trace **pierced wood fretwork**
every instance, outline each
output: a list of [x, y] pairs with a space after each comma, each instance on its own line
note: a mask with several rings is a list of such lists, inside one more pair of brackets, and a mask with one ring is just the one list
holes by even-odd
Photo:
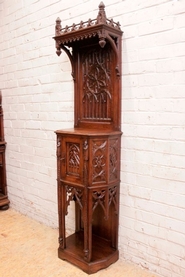
[[[97, 17], [92, 19], [68, 26], [62, 27], [60, 18], [56, 19], [55, 32], [56, 54], [60, 55], [62, 51], [66, 53], [71, 63], [72, 75], [74, 83], [74, 128], [66, 130], [57, 130], [57, 171], [58, 193], [59, 233], [59, 243], [58, 254], [59, 258], [66, 260], [79, 267], [87, 273], [90, 274], [107, 267], [119, 259], [118, 242], [119, 194], [120, 178], [120, 154], [121, 126], [121, 39], [122, 33], [119, 23], [107, 18], [105, 11], [105, 5], [101, 1]], [[75, 201], [75, 232], [66, 238], [65, 218], [71, 201]]]
[[93, 191], [92, 195], [93, 199], [93, 205], [92, 210], [94, 211], [99, 204], [102, 208], [105, 214], [106, 212], [106, 208], [105, 203], [106, 191], [104, 190], [100, 190], [102, 191]]
[[68, 212], [68, 206], [69, 206], [71, 201], [73, 200], [77, 202], [81, 210], [83, 210], [83, 204], [82, 200], [83, 196], [83, 190], [80, 190], [80, 189], [68, 186], [64, 187], [66, 188], [66, 213], [65, 213], [67, 216]]

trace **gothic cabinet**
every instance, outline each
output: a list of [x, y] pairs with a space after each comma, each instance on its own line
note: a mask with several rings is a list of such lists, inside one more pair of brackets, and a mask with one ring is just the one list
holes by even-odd
[[7, 194], [6, 174], [5, 156], [5, 152], [6, 144], [4, 137], [4, 128], [2, 103], [2, 95], [0, 90], [0, 210], [5, 210], [9, 208], [9, 202]]
[[[61, 55], [61, 49], [67, 54], [71, 63], [72, 70], [72, 74], [74, 81], [74, 129], [60, 130], [56, 131], [57, 139], [57, 169], [58, 191], [59, 235], [59, 243], [58, 254], [59, 258], [66, 260], [90, 274], [108, 266], [117, 260], [119, 255], [118, 250], [118, 229], [119, 207], [120, 165], [120, 142], [121, 134], [120, 125], [121, 81], [121, 40], [122, 32], [119, 24], [106, 18], [105, 7], [102, 1], [99, 6], [99, 10], [97, 18], [62, 28], [60, 19], [56, 19], [56, 34], [54, 38], [56, 42], [57, 54]], [[68, 207], [71, 201], [75, 201], [75, 233], [66, 238], [65, 222], [65, 218], [68, 212]]]

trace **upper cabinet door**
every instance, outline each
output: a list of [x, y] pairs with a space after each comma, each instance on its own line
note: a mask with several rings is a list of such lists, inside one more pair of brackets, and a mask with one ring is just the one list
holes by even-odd
[[105, 47], [101, 48], [97, 42], [90, 47], [84, 43], [79, 48], [77, 52], [78, 58], [77, 60], [79, 64], [76, 68], [75, 72], [77, 76], [77, 84], [75, 88], [75, 98], [76, 116], [77, 120], [76, 125], [77, 127], [86, 128], [102, 128], [102, 127], [106, 128], [113, 129], [113, 124], [116, 124], [116, 115], [117, 109], [114, 107], [118, 107], [117, 78], [115, 69], [116, 65], [115, 60], [115, 56], [113, 51], [108, 42]]

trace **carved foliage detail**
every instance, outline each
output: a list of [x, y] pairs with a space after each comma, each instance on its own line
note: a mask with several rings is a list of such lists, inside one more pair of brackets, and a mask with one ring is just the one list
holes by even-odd
[[109, 206], [110, 206], [112, 202], [115, 208], [115, 213], [119, 212], [118, 211], [118, 203], [117, 199], [118, 195], [117, 186], [116, 186], [109, 188]]
[[80, 172], [79, 174], [80, 162], [80, 145], [78, 144], [72, 143], [68, 143], [68, 162], [67, 171], [68, 171], [67, 173], [71, 175], [75, 175], [79, 176]]
[[58, 239], [59, 245], [60, 248], [64, 249], [64, 242], [63, 237], [60, 236]]
[[84, 119], [93, 119], [110, 120], [111, 116], [111, 103], [112, 97], [111, 93], [112, 89], [111, 84], [111, 76], [110, 72], [111, 64], [111, 58], [110, 51], [105, 51], [100, 48], [98, 48], [88, 52], [82, 54], [82, 63], [83, 85], [83, 105], [82, 107], [83, 111], [82, 115]]
[[83, 144], [83, 149], [84, 165], [84, 170], [83, 168], [84, 172], [84, 182], [86, 183], [88, 179], [88, 142], [86, 139]]
[[81, 210], [83, 210], [83, 205], [82, 201], [83, 195], [83, 191], [77, 188], [72, 187], [68, 186], [66, 186], [66, 213], [65, 213], [67, 216], [68, 212], [68, 206], [69, 206], [71, 201], [73, 200], [77, 202], [78, 203]]
[[61, 139], [58, 135], [57, 137], [57, 148], [56, 152], [57, 160], [57, 180], [59, 180], [60, 176], [60, 163], [59, 163], [61, 155], [60, 148], [61, 150]]
[[116, 140], [110, 140], [109, 153], [109, 180], [112, 181], [117, 179], [118, 177], [118, 147], [119, 147], [118, 143], [118, 139], [114, 139]]
[[93, 166], [92, 179], [93, 183], [100, 182], [105, 182], [106, 180], [106, 149], [107, 141], [103, 141], [101, 140], [99, 141], [93, 141], [93, 147], [92, 149], [93, 153], [92, 168]]

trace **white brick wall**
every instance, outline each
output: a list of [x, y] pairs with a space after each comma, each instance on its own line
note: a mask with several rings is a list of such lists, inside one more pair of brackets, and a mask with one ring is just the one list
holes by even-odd
[[[181, 277], [185, 275], [185, 114], [185, 0], [124, 0], [105, 0], [107, 15], [120, 22], [124, 32], [123, 41], [122, 129], [123, 133], [122, 143], [120, 213], [119, 245], [121, 257], [151, 270], [164, 277]], [[55, 53], [55, 47], [53, 39], [56, 18], [60, 15], [63, 25], [75, 23], [96, 17], [99, 0], [70, 0], [66, 1], [32, 0], [17, 1], [13, 0], [0, 0], [0, 26], [1, 30], [0, 43], [0, 86], [3, 96], [4, 121], [7, 146], [6, 158], [7, 164], [7, 179], [9, 196], [12, 207], [27, 215], [53, 227], [57, 227], [56, 155], [55, 130], [73, 126], [73, 88], [70, 64], [64, 52], [59, 58]], [[72, 211], [68, 220], [68, 229], [72, 228]]]

